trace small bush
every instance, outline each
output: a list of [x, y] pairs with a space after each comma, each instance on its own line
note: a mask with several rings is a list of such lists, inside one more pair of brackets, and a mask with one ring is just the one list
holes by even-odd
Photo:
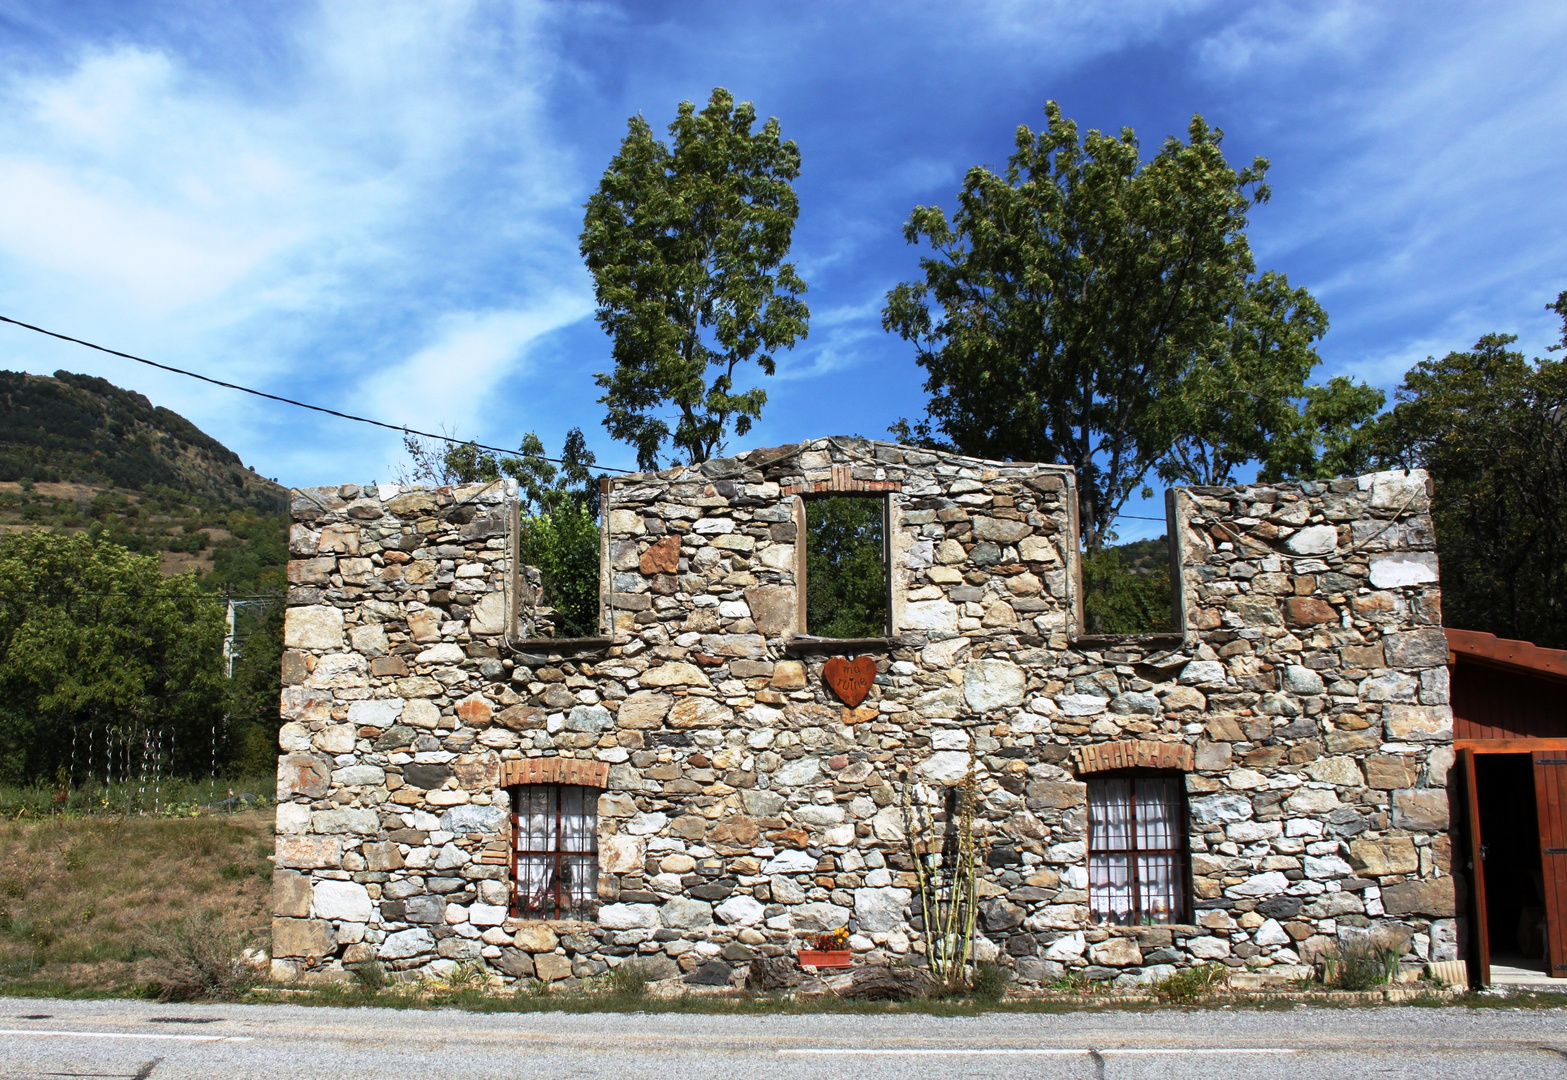
[[1004, 997], [1009, 979], [1009, 972], [1001, 965], [991, 961], [982, 961], [975, 965], [971, 983], [971, 993], [976, 1001], [993, 1004], [1000, 1001]]
[[350, 969], [356, 984], [362, 990], [373, 993], [379, 991], [385, 987], [387, 981], [385, 971], [379, 961], [371, 960], [366, 962], [352, 965]]
[[1206, 993], [1223, 986], [1228, 977], [1228, 970], [1220, 964], [1205, 964], [1181, 970], [1154, 985], [1152, 989], [1160, 1000], [1180, 1004], [1189, 1003], [1196, 1000]]
[[205, 917], [186, 917], [167, 926], [157, 933], [144, 933], [140, 945], [150, 957], [147, 972], [149, 982], [160, 1000], [237, 1000], [257, 981], [258, 972], [243, 956], [246, 935], [210, 913]]
[[648, 983], [647, 973], [640, 967], [629, 964], [622, 964], [606, 973], [606, 983], [611, 993], [623, 998], [638, 999], [645, 995]]
[[1045, 986], [1045, 989], [1075, 993], [1083, 993], [1092, 991], [1094, 983], [1083, 973], [1070, 971]]
[[1322, 980], [1325, 985], [1339, 989], [1357, 991], [1389, 983], [1397, 973], [1398, 955], [1396, 950], [1380, 946], [1365, 936], [1340, 941], [1323, 956]]

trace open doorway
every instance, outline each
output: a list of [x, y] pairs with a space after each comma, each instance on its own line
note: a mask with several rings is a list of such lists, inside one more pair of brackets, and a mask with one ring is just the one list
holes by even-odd
[[1488, 941], [1492, 965], [1547, 972], [1546, 912], [1533, 763], [1529, 753], [1489, 753], [1475, 756], [1475, 791], [1479, 812]]

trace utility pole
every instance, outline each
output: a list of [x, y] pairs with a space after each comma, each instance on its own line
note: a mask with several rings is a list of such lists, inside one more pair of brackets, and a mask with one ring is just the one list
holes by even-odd
[[225, 586], [226, 601], [225, 632], [223, 647], [223, 655], [225, 663], [226, 677], [232, 679], [234, 657], [235, 627], [235, 610], [236, 606], [231, 594], [231, 587]]

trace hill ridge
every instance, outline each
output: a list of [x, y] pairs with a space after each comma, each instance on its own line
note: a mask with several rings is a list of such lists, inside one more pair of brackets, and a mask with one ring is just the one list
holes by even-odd
[[68, 482], [141, 491], [159, 487], [171, 488], [223, 508], [247, 508], [269, 513], [280, 513], [286, 505], [286, 489], [246, 468], [238, 455], [175, 411], [153, 404], [145, 395], [118, 387], [102, 378], [60, 370], [51, 377], [0, 370], [0, 481]]

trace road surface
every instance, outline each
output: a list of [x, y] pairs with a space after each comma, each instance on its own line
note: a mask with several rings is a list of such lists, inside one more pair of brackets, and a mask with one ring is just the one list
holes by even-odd
[[1420, 1008], [1150, 1011], [1145, 1013], [997, 1014], [973, 1018], [819, 1015], [753, 1017], [677, 1014], [478, 1014], [444, 1011], [0, 999], [0, 1078], [93, 1078], [293, 1080], [333, 1077], [379, 1080], [610, 1078], [621, 1080], [753, 1080], [854, 1077], [858, 1080], [952, 1080], [969, 1077], [1129, 1080], [1170, 1077], [1329, 1080], [1368, 1077], [1515, 1079], [1567, 1076], [1567, 1013], [1551, 1010]]

